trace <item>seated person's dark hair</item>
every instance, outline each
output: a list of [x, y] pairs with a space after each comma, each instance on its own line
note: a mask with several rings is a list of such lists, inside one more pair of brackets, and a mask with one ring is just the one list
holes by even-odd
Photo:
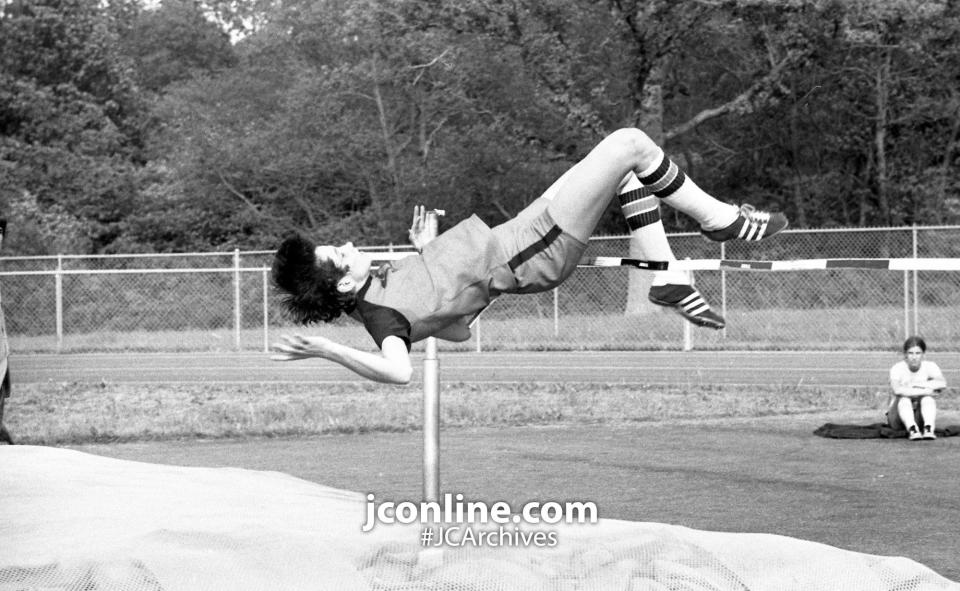
[[925, 342], [923, 338], [919, 336], [911, 336], [906, 339], [903, 345], [903, 351], [906, 352], [911, 348], [916, 346], [920, 348], [922, 352], [926, 352], [927, 347]]
[[337, 291], [337, 283], [345, 275], [345, 270], [338, 269], [331, 260], [317, 262], [314, 243], [300, 234], [288, 237], [283, 241], [275, 254], [272, 269], [272, 279], [275, 286], [284, 293], [281, 302], [286, 311], [295, 322], [302, 324], [308, 324], [320, 321], [329, 322], [344, 313], [351, 313], [355, 306], [355, 297], [354, 293], [344, 294]]

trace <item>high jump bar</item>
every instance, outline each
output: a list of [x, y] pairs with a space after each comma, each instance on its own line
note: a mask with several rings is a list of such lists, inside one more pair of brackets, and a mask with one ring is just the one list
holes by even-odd
[[834, 269], [864, 269], [910, 271], [960, 271], [960, 259], [952, 258], [830, 258], [775, 261], [758, 260], [704, 259], [689, 259], [674, 261], [655, 261], [617, 257], [594, 257], [581, 260], [580, 267], [617, 267], [622, 266], [655, 271], [664, 270], [703, 271], [716, 270], [794, 271]]
[[[960, 271], [960, 258], [825, 258], [776, 261], [768, 260], [700, 259], [689, 259], [670, 261], [649, 260], [620, 257], [599, 256], [583, 258], [579, 264], [580, 267], [627, 267], [653, 271], [671, 270], [694, 271], [738, 270], [767, 271], [799, 271], [833, 269], [866, 269], [908, 271]], [[399, 260], [415, 254], [414, 252], [386, 252], [382, 253], [369, 253], [375, 261]]]

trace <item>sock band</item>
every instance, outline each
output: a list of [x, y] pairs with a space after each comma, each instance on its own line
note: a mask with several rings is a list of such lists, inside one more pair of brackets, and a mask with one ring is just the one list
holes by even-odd
[[618, 197], [621, 207], [623, 207], [634, 202], [639, 201], [652, 194], [652, 193], [647, 187], [641, 187], [619, 194]]
[[664, 156], [660, 165], [651, 174], [638, 178], [645, 186], [651, 192], [658, 197], [664, 198], [669, 196], [678, 190], [685, 180], [686, 176], [672, 160]]
[[625, 213], [626, 222], [631, 232], [660, 221], [661, 219], [659, 207], [634, 215], [628, 215]]
[[649, 189], [642, 187], [622, 193], [618, 196], [622, 212], [625, 218], [630, 231], [632, 232], [641, 228], [660, 221], [661, 217], [658, 203], [655, 197], [650, 196]]

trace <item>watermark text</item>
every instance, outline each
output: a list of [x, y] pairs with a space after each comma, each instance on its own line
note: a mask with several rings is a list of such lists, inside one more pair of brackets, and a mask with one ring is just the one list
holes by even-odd
[[435, 525], [440, 524], [514, 526], [522, 524], [533, 525], [577, 524], [596, 523], [599, 518], [599, 512], [595, 503], [588, 501], [545, 502], [533, 501], [525, 503], [515, 512], [508, 502], [501, 501], [490, 503], [478, 501], [465, 501], [463, 494], [443, 494], [443, 501], [401, 502], [379, 501], [371, 494], [366, 495], [365, 516], [361, 531], [369, 532], [378, 524], [408, 524]]

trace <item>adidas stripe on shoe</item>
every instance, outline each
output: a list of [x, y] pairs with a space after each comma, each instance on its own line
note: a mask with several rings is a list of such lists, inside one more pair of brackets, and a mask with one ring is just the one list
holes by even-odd
[[722, 329], [725, 325], [724, 319], [713, 311], [698, 290], [689, 285], [673, 284], [651, 287], [648, 298], [651, 303], [661, 306], [672, 307], [688, 321], [698, 326], [716, 329]]
[[713, 241], [722, 242], [734, 239], [740, 239], [746, 241], [759, 241], [778, 233], [788, 226], [788, 221], [784, 213], [761, 211], [748, 204], [743, 204], [740, 209], [738, 217], [732, 224], [719, 230], [701, 230], [702, 235]]

